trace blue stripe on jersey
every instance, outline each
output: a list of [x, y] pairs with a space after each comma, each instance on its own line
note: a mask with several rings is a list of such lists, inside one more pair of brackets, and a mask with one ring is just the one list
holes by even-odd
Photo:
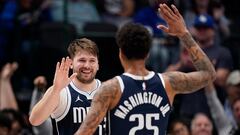
[[157, 73], [153, 77], [145, 81], [141, 80], [136, 80], [126, 75], [122, 75], [120, 76], [123, 82], [124, 86], [123, 92], [121, 96], [120, 100], [116, 107], [110, 111], [109, 125], [110, 129], [110, 135], [165, 135], [168, 122], [168, 118], [170, 113], [171, 107], [169, 100], [160, 78]]
[[[56, 125], [53, 126], [57, 126], [56, 130], [58, 130], [59, 134], [60, 135], [73, 135], [77, 130], [80, 126], [86, 116], [87, 113], [90, 107], [92, 99], [88, 99], [85, 95], [78, 92], [69, 84], [68, 86], [71, 97], [71, 105], [69, 110], [66, 116], [61, 120], [57, 122], [56, 120]], [[106, 133], [106, 117], [103, 122], [99, 125], [99, 127], [96, 131], [94, 135], [105, 135]]]

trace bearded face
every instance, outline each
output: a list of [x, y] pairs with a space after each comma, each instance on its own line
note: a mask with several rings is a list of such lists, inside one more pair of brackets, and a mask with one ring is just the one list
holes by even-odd
[[74, 56], [72, 65], [73, 67], [73, 72], [77, 73], [77, 78], [80, 82], [85, 83], [91, 83], [94, 79], [99, 68], [98, 60], [97, 56], [95, 56], [88, 52], [83, 50], [81, 50]]

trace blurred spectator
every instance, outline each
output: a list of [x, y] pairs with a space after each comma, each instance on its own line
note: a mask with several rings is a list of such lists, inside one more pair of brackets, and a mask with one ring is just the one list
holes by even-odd
[[236, 99], [240, 97], [240, 72], [239, 70], [235, 70], [231, 72], [228, 77], [226, 82], [227, 86], [226, 89], [227, 94], [227, 98], [224, 103], [224, 107], [226, 114], [228, 118], [231, 122], [232, 125], [236, 128], [237, 128], [237, 123], [233, 115], [232, 107], [231, 106]]
[[[18, 43], [17, 49], [19, 49], [18, 45], [19, 47], [20, 45], [20, 51], [22, 51], [23, 54], [27, 52], [29, 52], [29, 47], [30, 49], [34, 41], [36, 41], [38, 38], [38, 28], [41, 24], [42, 23], [51, 21], [50, 9], [50, 5], [49, 0], [33, 0], [35, 1], [29, 0], [20, 0], [18, 4], [17, 22], [18, 28], [17, 35], [16, 35], [18, 40], [17, 45]], [[15, 50], [18, 52], [19, 50]]]
[[179, 48], [178, 43], [174, 38], [170, 37], [166, 37], [163, 32], [159, 29], [158, 30], [157, 25], [162, 24], [166, 24], [165, 22], [158, 13], [158, 5], [161, 3], [166, 3], [169, 1], [163, 0], [157, 0], [159, 1], [152, 0], [148, 0], [148, 5], [145, 6], [145, 7], [138, 10], [133, 17], [133, 21], [137, 23], [141, 23], [142, 24], [149, 30], [153, 37], [152, 47], [151, 48], [149, 58], [147, 62], [147, 66], [154, 71], [158, 72], [162, 72], [166, 69], [168, 65], [174, 61], [175, 62], [178, 57], [177, 53]]
[[213, 39], [217, 41], [214, 41], [218, 44], [222, 43], [222, 40], [225, 38], [229, 37], [230, 33], [229, 27], [230, 23], [228, 19], [226, 17], [224, 13], [224, 8], [223, 4], [219, 1], [203, 0], [195, 0], [193, 1], [192, 10], [189, 10], [185, 11], [184, 18], [186, 21], [186, 23], [187, 27], [191, 28], [194, 24], [194, 23], [196, 16], [203, 14], [209, 14], [213, 16], [213, 20], [217, 23], [214, 26], [216, 32], [215, 37], [217, 38]]
[[240, 98], [236, 98], [238, 99], [235, 99], [232, 105], [232, 106], [234, 117], [237, 123], [238, 129], [236, 130], [234, 135], [239, 135], [240, 131]]
[[0, 135], [9, 135], [11, 130], [11, 120], [0, 111]]
[[147, 6], [139, 10], [133, 17], [133, 21], [137, 23], [140, 23], [147, 27], [153, 35], [155, 37], [165, 37], [165, 36], [161, 30], [157, 28], [157, 25], [161, 24], [165, 24], [167, 23], [163, 20], [158, 12], [158, 5], [161, 3], [163, 3], [167, 0], [161, 0], [156, 2], [155, 0], [148, 0], [149, 2], [149, 6]]
[[[25, 45], [28, 44], [25, 42], [32, 42], [38, 38], [36, 35], [38, 35], [38, 27], [42, 24], [40, 23], [51, 21], [50, 9], [50, 5], [49, 0], [33, 0], [35, 1], [29, 0], [21, 0], [18, 2], [18, 6], [17, 21], [18, 29], [17, 33], [18, 43], [22, 45], [19, 45], [24, 48], [28, 48], [30, 47]], [[20, 49], [24, 51], [27, 49]]]
[[96, 3], [98, 7], [99, 11], [100, 9], [100, 14], [104, 22], [110, 23], [115, 25], [119, 27], [128, 22], [132, 20], [131, 17], [134, 14], [135, 4], [134, 0], [97, 0]]
[[[39, 76], [35, 78], [33, 84], [34, 82], [34, 90], [33, 92], [31, 101], [30, 106], [30, 113], [32, 109], [35, 104], [41, 99], [44, 94], [46, 90], [47, 84], [46, 78], [43, 76]], [[33, 126], [33, 133], [36, 135], [51, 135], [53, 134], [52, 127], [51, 118], [48, 118], [47, 120], [40, 125], [38, 126]]]
[[19, 71], [25, 75], [31, 74], [31, 65], [30, 67], [32, 61], [34, 61], [32, 57], [32, 51], [34, 47], [35, 49], [38, 44], [39, 34], [39, 26], [44, 22], [52, 21], [51, 20], [50, 11], [48, 1], [50, 0], [19, 0], [18, 3], [18, 7], [16, 19], [16, 30], [14, 34], [12, 37], [15, 42], [14, 43], [14, 47], [11, 49], [13, 50], [12, 54], [15, 60], [17, 60], [21, 66], [20, 70]]
[[170, 124], [170, 134], [173, 135], [191, 135], [190, 126], [188, 122], [186, 120], [182, 119], [177, 119], [173, 120]]
[[147, 67], [156, 72], [162, 72], [166, 70], [168, 68], [169, 64], [175, 63], [178, 61], [179, 57], [179, 47], [180, 47], [177, 39], [173, 37], [167, 36], [169, 37], [161, 38], [153, 38], [152, 43], [152, 44], [147, 62], [146, 63]]
[[19, 110], [16, 98], [13, 91], [11, 82], [11, 78], [13, 74], [18, 67], [18, 63], [14, 62], [13, 63], [9, 63], [5, 64], [1, 71], [0, 75], [0, 107], [1, 113], [11, 120], [11, 129], [8, 135], [18, 135], [16, 134], [26, 135], [31, 134], [31, 131], [28, 126], [29, 126], [26, 118], [25, 117]]
[[169, 53], [162, 39], [157, 38], [153, 38], [152, 43], [152, 45], [150, 49], [149, 56], [146, 62], [147, 67], [152, 70], [156, 72], [162, 72], [167, 68], [169, 60]]
[[14, 46], [12, 49], [12, 57], [19, 62], [20, 67], [18, 71], [18, 73], [16, 77], [16, 81], [13, 82], [16, 89], [16, 93], [19, 100], [20, 105], [22, 109], [25, 113], [28, 113], [29, 105], [26, 105], [27, 102], [28, 104], [30, 100], [31, 90], [31, 81], [30, 81], [33, 77], [34, 72], [33, 67], [35, 61], [36, 61], [34, 57], [34, 50], [42, 44], [39, 44], [39, 29], [42, 24], [43, 23], [51, 21], [50, 11], [49, 4], [49, 0], [18, 0], [18, 7], [16, 19], [16, 26], [17, 28], [15, 32], [12, 36], [12, 40], [14, 40]]
[[50, 0], [33, 0], [35, 1], [29, 0], [20, 0], [19, 3], [19, 8], [18, 19], [22, 27], [25, 27], [31, 24], [40, 23], [45, 21], [49, 21], [51, 20], [50, 9]]
[[218, 135], [230, 135], [234, 130], [234, 126], [228, 118], [228, 117], [225, 112], [224, 109], [223, 105], [220, 102], [220, 101], [217, 96], [216, 91], [216, 90], [213, 84], [209, 84], [205, 89], [205, 93], [207, 98], [207, 100], [213, 120], [218, 132]]
[[216, 21], [217, 27], [217, 31], [216, 31], [219, 35], [216, 37], [221, 38], [223, 38], [224, 39], [230, 36], [230, 27], [229, 29], [230, 22], [226, 17], [224, 11], [225, 13], [225, 9], [223, 4], [219, 1], [217, 1], [215, 0], [212, 5], [211, 8], [212, 6], [212, 13], [215, 23]]
[[[83, 28], [85, 23], [88, 22], [99, 22], [100, 20], [100, 18], [95, 6], [93, 4], [90, 0], [52, 0], [51, 8], [52, 16], [54, 21], [58, 21], [62, 22], [64, 21], [68, 23], [73, 24], [77, 29], [78, 34], [83, 34]], [[66, 12], [63, 11], [65, 10]], [[67, 7], [64, 7], [65, 6]], [[65, 8], [67, 9], [64, 9]]]
[[209, 0], [193, 0], [193, 4], [191, 9], [189, 9], [186, 11], [185, 11], [184, 15], [184, 19], [186, 23], [186, 25], [189, 29], [190, 28], [193, 26], [195, 17], [200, 14], [207, 14], [209, 9], [208, 10], [209, 6]]
[[10, 135], [31, 135], [31, 131], [29, 129], [29, 125], [26, 118], [25, 119], [25, 115], [24, 115], [20, 112], [16, 110], [12, 109], [5, 109], [1, 111], [3, 112], [2, 113], [6, 116], [11, 120], [11, 130], [9, 134]]
[[0, 73], [0, 110], [7, 109], [13, 109], [18, 110], [18, 106], [12, 87], [11, 82], [11, 78], [13, 74], [18, 67], [18, 63], [14, 62], [13, 63], [9, 63], [5, 64]]
[[191, 125], [191, 131], [192, 135], [212, 135], [213, 133], [213, 126], [211, 121], [206, 114], [202, 113], [197, 113], [192, 120]]
[[182, 71], [189, 72], [195, 69], [194, 68], [194, 67], [191, 61], [191, 59], [187, 51], [184, 47], [181, 46], [179, 52], [180, 50], [179, 57], [179, 61], [177, 63], [169, 65], [167, 69], [165, 70], [170, 71]]

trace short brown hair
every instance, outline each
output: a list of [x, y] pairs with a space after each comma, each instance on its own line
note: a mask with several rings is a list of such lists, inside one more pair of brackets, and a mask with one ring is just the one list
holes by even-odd
[[98, 59], [99, 57], [99, 51], [97, 46], [96, 43], [86, 38], [82, 38], [80, 39], [76, 39], [70, 43], [68, 48], [68, 52], [71, 58], [73, 58], [76, 54], [78, 52], [81, 50], [84, 50], [95, 56], [97, 56]]

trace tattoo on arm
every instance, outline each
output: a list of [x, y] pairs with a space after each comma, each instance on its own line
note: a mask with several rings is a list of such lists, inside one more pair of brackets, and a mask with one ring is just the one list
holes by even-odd
[[178, 93], [190, 93], [195, 91], [198, 90], [206, 85], [209, 81], [208, 76], [204, 75], [203, 74], [202, 76], [203, 72], [193, 72], [189, 73], [175, 72], [168, 72], [163, 74], [167, 76], [172, 89], [176, 91]]
[[194, 40], [190, 34], [191, 33], [186, 33], [185, 35], [180, 38], [180, 39], [184, 44], [190, 55], [193, 63], [196, 69], [199, 71], [204, 70], [202, 71], [207, 71], [211, 77], [212, 81], [215, 77], [215, 70], [212, 64], [209, 59], [199, 46], [197, 44]]
[[184, 44], [189, 53], [191, 58], [194, 65], [197, 70], [196, 72], [187, 73], [175, 72], [167, 73], [165, 74], [168, 78], [170, 84], [173, 90], [177, 91], [179, 93], [186, 93], [190, 92], [195, 91], [205, 86], [210, 82], [212, 82], [215, 78], [216, 75], [215, 70], [212, 64], [209, 59], [199, 46], [197, 44], [194, 40], [190, 34], [191, 33], [186, 33], [185, 35], [180, 38], [180, 39]]
[[98, 126], [103, 119], [106, 114], [106, 113], [110, 108], [110, 106], [113, 100], [115, 100], [116, 93], [118, 89], [119, 86], [118, 85], [117, 79], [114, 78], [102, 84], [102, 85], [98, 91], [95, 95], [92, 101], [90, 110], [89, 111], [85, 119], [81, 125], [81, 126], [75, 135], [92, 135], [95, 131]]

